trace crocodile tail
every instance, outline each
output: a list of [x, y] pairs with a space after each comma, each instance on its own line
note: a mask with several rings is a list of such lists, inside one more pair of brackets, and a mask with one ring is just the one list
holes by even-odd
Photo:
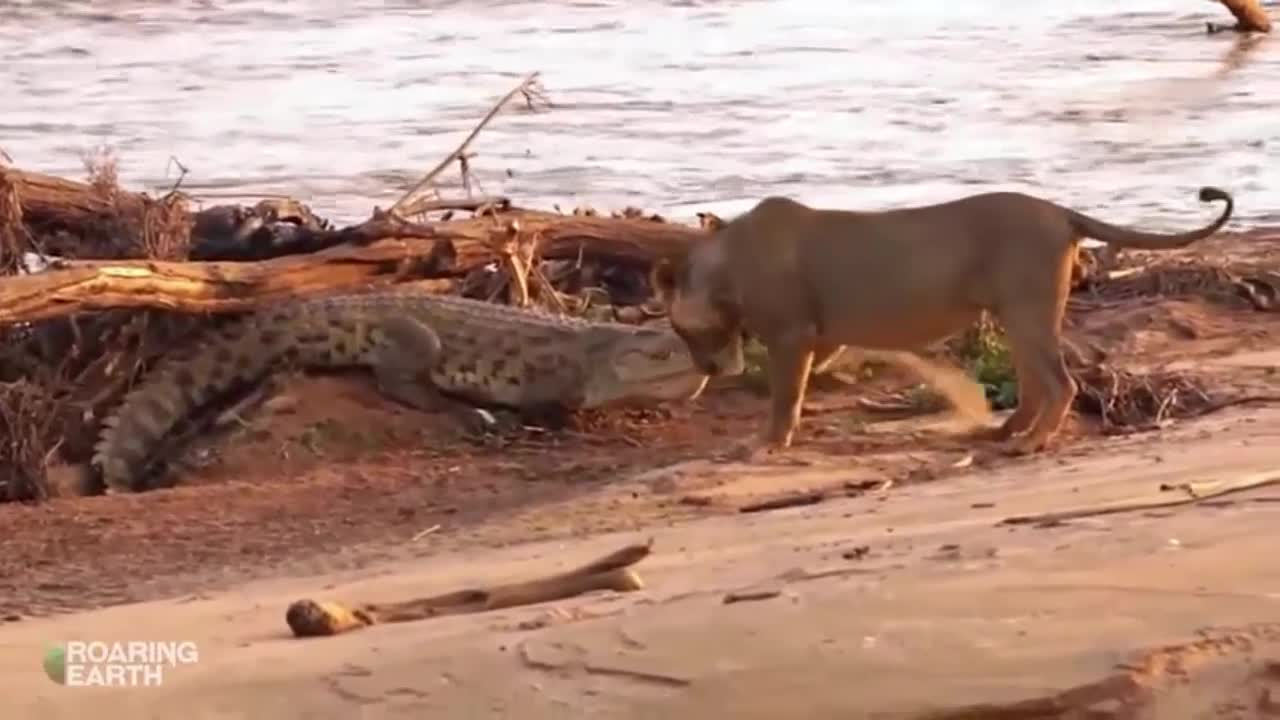
[[1072, 227], [1082, 235], [1117, 247], [1154, 250], [1180, 248], [1213, 235], [1228, 221], [1233, 211], [1234, 203], [1232, 196], [1225, 191], [1214, 187], [1202, 187], [1199, 192], [1200, 202], [1224, 201], [1225, 205], [1219, 217], [1205, 226], [1188, 232], [1168, 234], [1144, 232], [1113, 225], [1072, 210], [1066, 211]]
[[131, 389], [111, 415], [105, 417], [90, 465], [103, 485], [115, 492], [146, 491], [155, 480], [149, 471], [166, 438], [180, 422], [228, 391], [260, 379], [270, 372], [294, 344], [289, 331], [299, 325], [287, 321], [297, 313], [267, 311], [211, 331], [193, 345], [188, 352], [164, 360]]

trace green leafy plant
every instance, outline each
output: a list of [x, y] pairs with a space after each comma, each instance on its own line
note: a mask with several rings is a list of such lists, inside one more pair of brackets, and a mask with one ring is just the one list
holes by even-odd
[[742, 385], [756, 393], [767, 394], [769, 390], [768, 369], [768, 355], [767, 350], [758, 340], [751, 338], [745, 343], [743, 352], [745, 368], [741, 379]]
[[952, 351], [964, 364], [974, 378], [984, 386], [988, 398], [995, 409], [1006, 409], [1014, 407], [1017, 402], [1017, 380], [1013, 360], [1002, 330], [994, 320], [985, 314], [982, 318], [957, 339], [951, 347]]

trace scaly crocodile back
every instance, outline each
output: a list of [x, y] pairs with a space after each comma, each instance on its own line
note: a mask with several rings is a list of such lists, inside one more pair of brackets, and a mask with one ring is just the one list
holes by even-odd
[[[166, 360], [142, 379], [104, 422], [91, 465], [112, 489], [136, 491], [144, 489], [156, 449], [181, 421], [231, 390], [256, 382], [283, 366], [334, 367], [369, 365], [378, 349], [377, 323], [388, 316], [412, 317], [436, 331], [447, 350], [440, 366], [430, 373], [443, 390], [514, 405], [526, 391], [552, 397], [580, 388], [583, 358], [575, 356], [574, 340], [584, 328], [632, 334], [636, 328], [621, 324], [592, 322], [536, 311], [515, 309], [475, 300], [405, 291], [393, 291], [290, 301], [258, 312], [204, 336], [186, 354]], [[496, 350], [520, 355], [520, 361], [537, 373], [538, 382], [497, 387], [485, 375], [501, 359]], [[489, 368], [480, 367], [482, 358], [490, 362]], [[496, 393], [507, 393], [501, 397], [484, 397]]]

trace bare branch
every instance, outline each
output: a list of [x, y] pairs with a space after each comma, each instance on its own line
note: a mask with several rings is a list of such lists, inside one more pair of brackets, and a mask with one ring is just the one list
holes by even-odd
[[418, 213], [417, 200], [438, 176], [454, 162], [460, 163], [464, 186], [470, 195], [469, 165], [468, 160], [473, 154], [468, 153], [469, 147], [484, 127], [486, 127], [499, 112], [518, 95], [524, 96], [528, 109], [533, 110], [536, 101], [549, 107], [550, 103], [538, 80], [540, 73], [535, 71], [527, 76], [514, 88], [501, 98], [472, 130], [459, 146], [434, 167], [393, 205], [387, 212], [404, 217]]

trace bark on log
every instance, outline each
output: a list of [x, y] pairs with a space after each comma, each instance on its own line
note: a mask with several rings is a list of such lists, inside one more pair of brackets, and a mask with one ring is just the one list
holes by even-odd
[[1264, 8], [1259, 0], [1219, 0], [1231, 13], [1238, 23], [1232, 28], [1216, 26], [1210, 22], [1210, 32], [1222, 29], [1233, 29], [1238, 32], [1256, 32], [1269, 33], [1271, 28], [1271, 22]]
[[[36, 237], [50, 238], [62, 230], [70, 234], [70, 247], [46, 246], [43, 250], [52, 254], [86, 253], [91, 257], [121, 257], [138, 254], [141, 227], [148, 209], [155, 201], [142, 194], [116, 188], [111, 196], [93, 185], [35, 172], [5, 166], [0, 172], [16, 188], [24, 222]], [[121, 233], [123, 227], [129, 227], [131, 232]]]
[[234, 312], [247, 310], [265, 301], [364, 287], [374, 280], [392, 280], [405, 261], [427, 261], [427, 276], [456, 275], [500, 258], [503, 246], [527, 241], [535, 243], [541, 259], [589, 259], [645, 267], [657, 257], [681, 253], [707, 233], [699, 228], [672, 223], [522, 211], [503, 215], [419, 225], [404, 229], [409, 238], [380, 239], [364, 245], [343, 245], [307, 255], [295, 255], [254, 262], [65, 261], [44, 273], [0, 278], [0, 325], [48, 319], [85, 311], [124, 307], [166, 309], [188, 312]]
[[145, 204], [144, 195], [123, 190], [118, 191], [114, 203], [92, 185], [45, 174], [8, 167], [0, 168], [0, 172], [17, 185], [25, 218], [30, 222], [42, 222], [48, 220], [59, 220], [73, 224], [87, 224], [115, 214], [118, 208], [125, 211], [141, 212]]
[[537, 243], [537, 254], [544, 259], [571, 259], [579, 257], [642, 267], [647, 266], [659, 257], [667, 257], [685, 252], [693, 242], [706, 237], [707, 233], [699, 228], [680, 224], [646, 220], [588, 216], [568, 216], [545, 212], [525, 210], [491, 217], [471, 219], [436, 224], [466, 239], [455, 241], [460, 267], [472, 267], [493, 258], [493, 246], [508, 241], [513, 220], [522, 239], [528, 238]]

